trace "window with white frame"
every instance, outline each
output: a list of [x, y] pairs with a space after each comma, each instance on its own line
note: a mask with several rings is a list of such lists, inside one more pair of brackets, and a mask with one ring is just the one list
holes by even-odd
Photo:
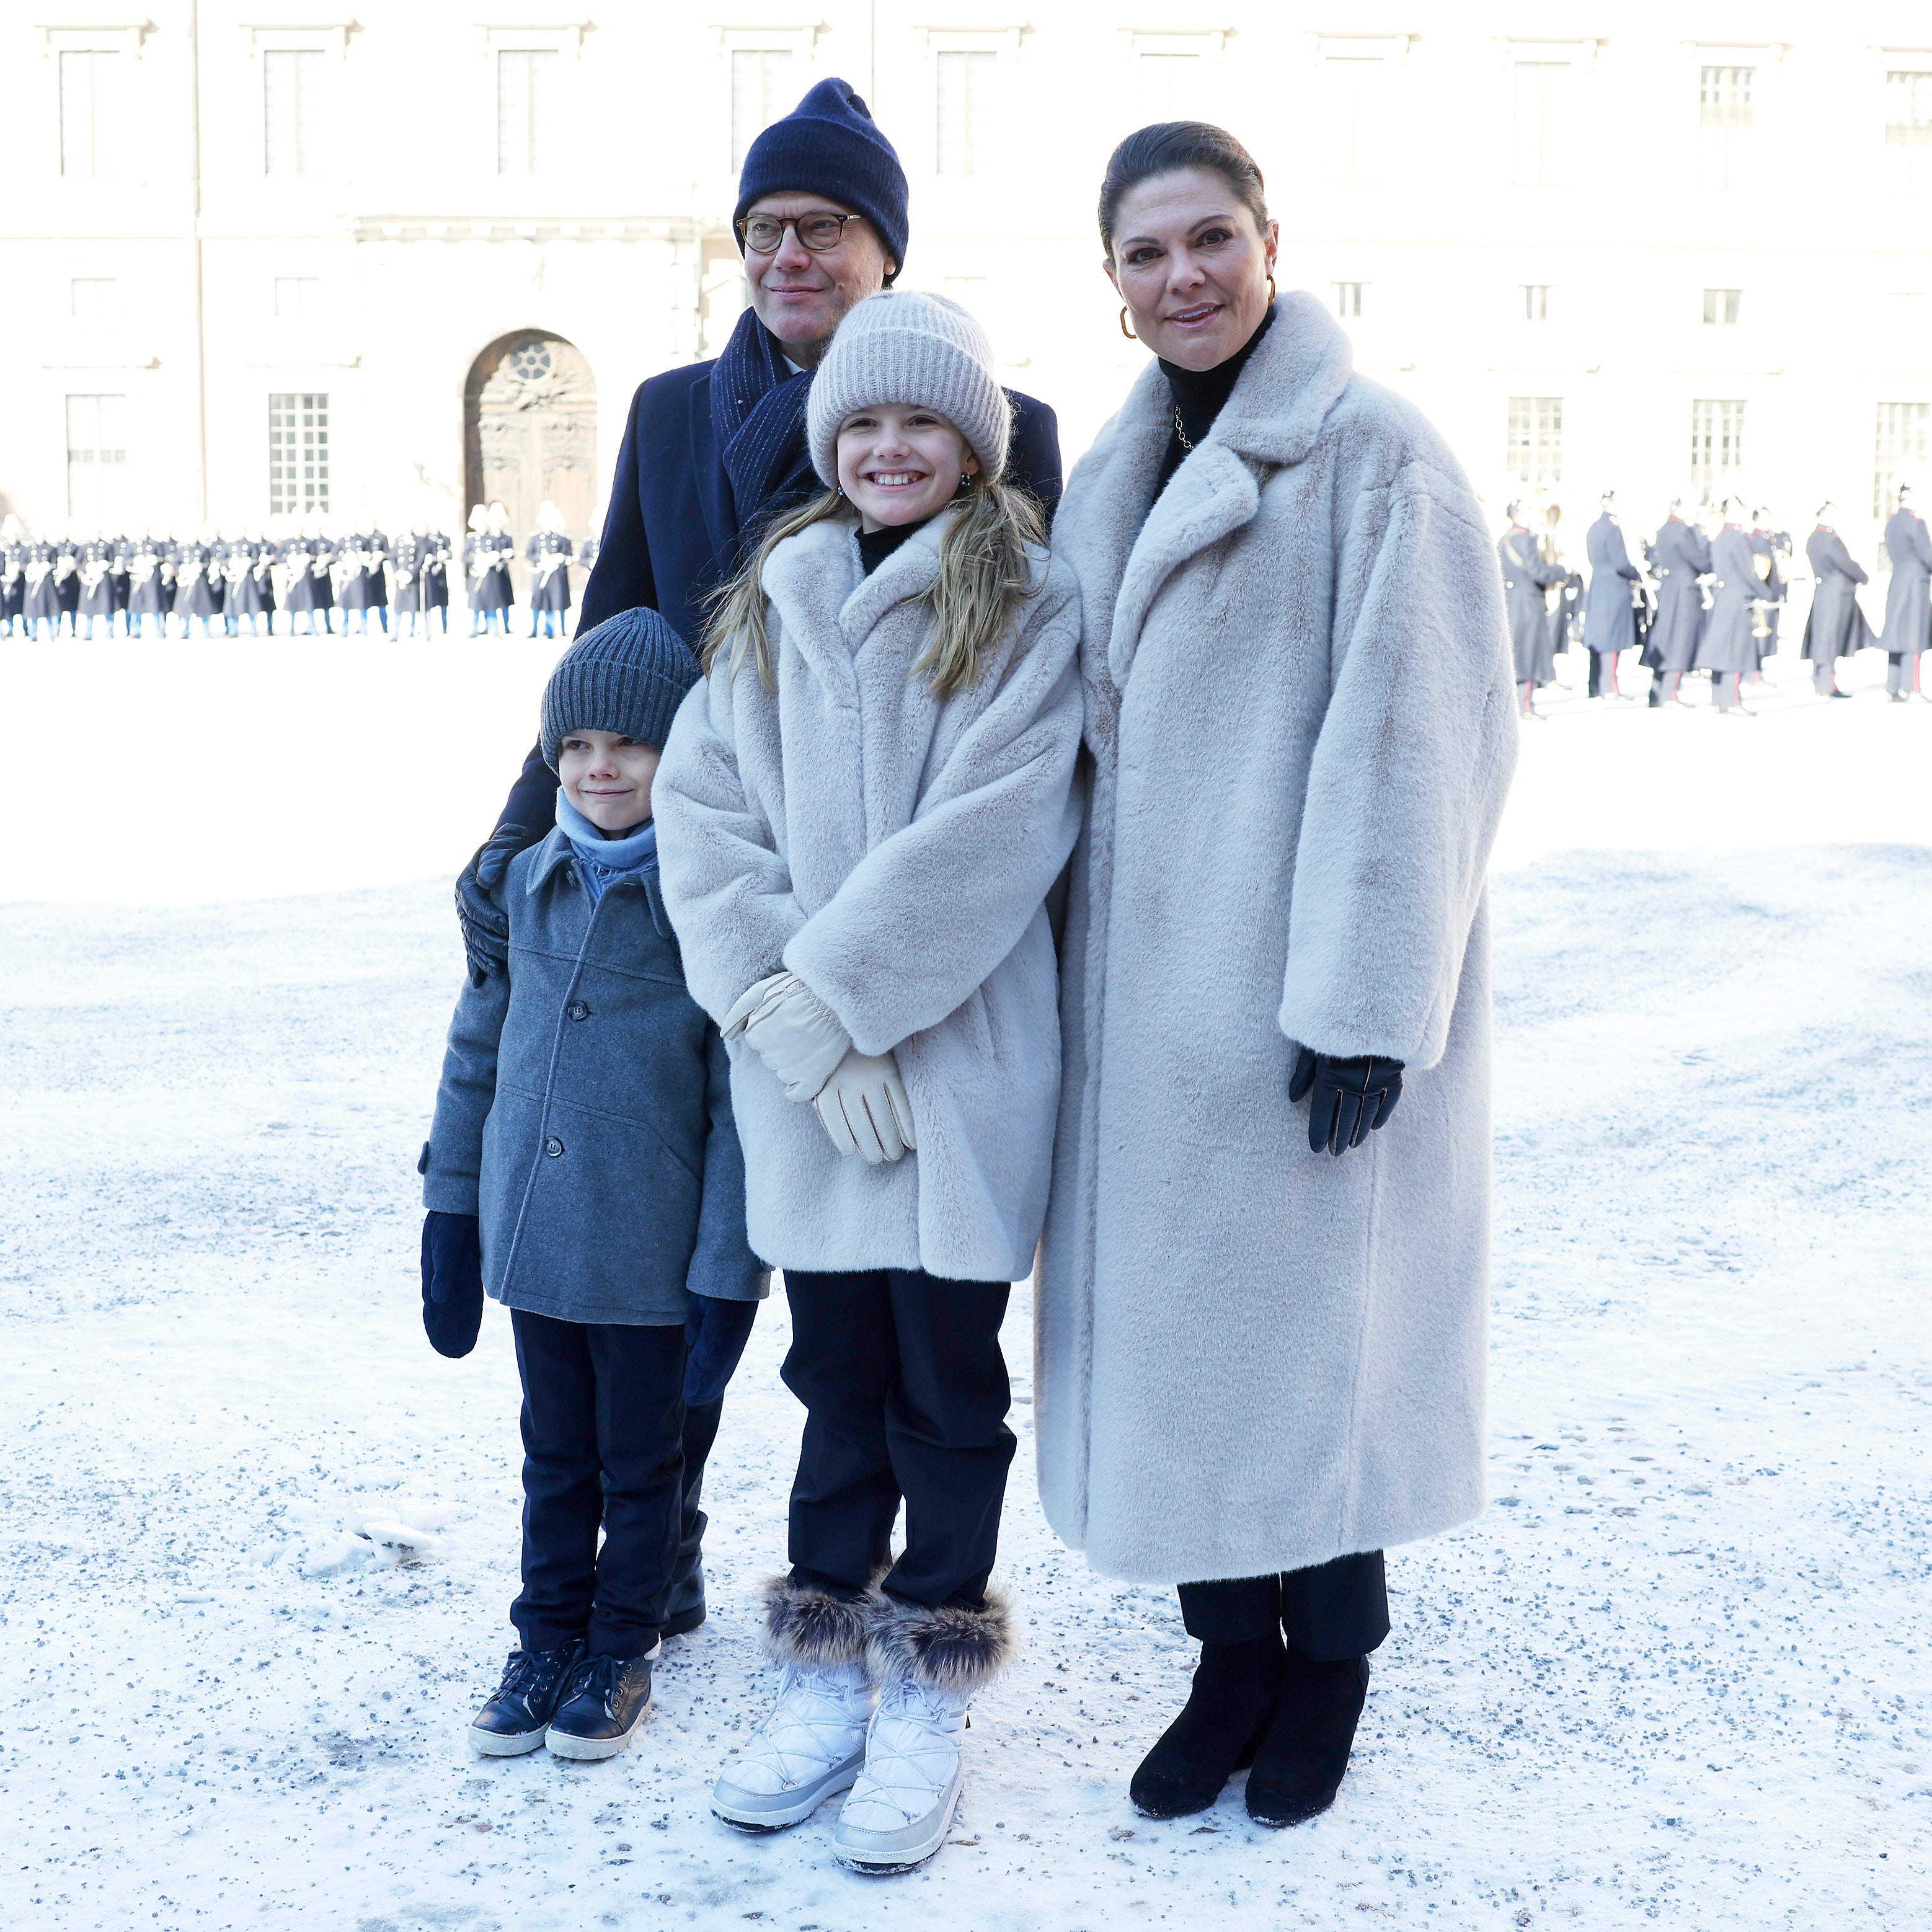
[[1331, 281], [1331, 302], [1334, 313], [1342, 320], [1360, 320], [1363, 315], [1366, 284], [1361, 281]]
[[265, 174], [272, 176], [304, 176], [322, 171], [322, 121], [328, 54], [317, 48], [268, 48], [262, 51]]
[[1705, 326], [1737, 326], [1741, 314], [1742, 290], [1736, 288], [1706, 288], [1702, 292], [1702, 318]]
[[1756, 68], [1749, 64], [1705, 64], [1700, 69], [1699, 186], [1706, 190], [1726, 190], [1747, 184], [1756, 121]]
[[791, 50], [782, 48], [736, 48], [730, 54], [730, 116], [733, 172], [741, 171], [752, 142], [764, 129], [788, 111], [791, 101]]
[[1745, 401], [1742, 399], [1695, 399], [1692, 404], [1690, 480], [1694, 489], [1706, 496], [1712, 495], [1731, 480], [1742, 466]]
[[130, 172], [131, 107], [130, 56], [118, 50], [68, 47], [59, 50], [58, 64], [61, 173], [73, 178], [113, 178]]
[[1549, 321], [1550, 286], [1544, 284], [1526, 284], [1519, 286], [1522, 308], [1522, 319], [1529, 322], [1542, 323]]
[[539, 173], [548, 164], [556, 133], [552, 121], [556, 110], [560, 56], [556, 49], [500, 48], [496, 51], [497, 171], [500, 175], [530, 176]]
[[1202, 56], [1190, 52], [1141, 52], [1137, 57], [1138, 104], [1142, 125], [1198, 118], [1201, 104]]
[[272, 393], [269, 397], [269, 494], [271, 515], [326, 514], [329, 509], [329, 395], [326, 393]]
[[1885, 140], [1890, 184], [1895, 189], [1911, 193], [1932, 193], [1932, 59], [1920, 67], [1888, 66], [1886, 81]]
[[1932, 403], [1918, 401], [1880, 401], [1876, 406], [1873, 517], [1879, 520], [1888, 518], [1897, 508], [1896, 490], [1900, 482], [1924, 483], [1932, 457]]
[[1579, 93], [1575, 62], [1564, 58], [1519, 58], [1511, 63], [1512, 182], [1517, 186], [1543, 188], [1566, 186], [1573, 183]]
[[313, 325], [322, 320], [322, 282], [320, 278], [303, 276], [297, 277], [277, 277], [273, 279], [274, 314], [278, 321]]
[[992, 51], [956, 50], [940, 51], [937, 56], [937, 171], [942, 175], [966, 176], [992, 172], [997, 144], [994, 119], [998, 104], [998, 56]]
[[1323, 179], [1336, 184], [1377, 184], [1388, 179], [1388, 154], [1394, 134], [1393, 93], [1396, 62], [1388, 52], [1372, 48], [1324, 50], [1317, 93], [1322, 130]]
[[86, 394], [66, 396], [68, 512], [70, 517], [106, 526], [122, 520], [127, 470], [127, 398], [124, 394]]
[[1562, 482], [1564, 399], [1558, 396], [1510, 397], [1508, 406], [1506, 467], [1511, 482], [1520, 487], [1534, 489]]
[[72, 278], [70, 285], [70, 313], [73, 320], [83, 323], [104, 324], [119, 321], [122, 314], [119, 283], [116, 278], [98, 277]]

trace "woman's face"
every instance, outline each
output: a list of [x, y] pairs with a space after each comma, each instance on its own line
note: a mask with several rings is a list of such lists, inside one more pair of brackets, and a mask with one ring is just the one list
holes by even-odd
[[836, 450], [838, 480], [868, 532], [922, 521], [943, 508], [957, 492], [962, 475], [976, 474], [980, 466], [959, 431], [938, 412], [922, 406], [891, 404], [856, 410], [845, 418], [839, 428]]
[[1258, 326], [1268, 302], [1268, 284], [1276, 260], [1279, 225], [1270, 220], [1264, 235], [1226, 178], [1212, 169], [1196, 167], [1154, 177], [1129, 192], [1118, 210], [1108, 274], [1130, 313], [1134, 332], [1155, 354], [1182, 368], [1198, 371], [1214, 368], [1240, 350]]

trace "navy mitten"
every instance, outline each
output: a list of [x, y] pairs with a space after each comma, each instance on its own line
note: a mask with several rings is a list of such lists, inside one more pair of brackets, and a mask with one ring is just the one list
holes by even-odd
[[501, 886], [512, 860], [542, 836], [513, 823], [500, 826], [457, 879], [455, 902], [471, 983], [480, 988], [493, 973], [507, 963], [508, 934], [507, 918], [491, 895]]
[[1403, 1062], [1376, 1056], [1340, 1058], [1318, 1054], [1300, 1046], [1288, 1090], [1292, 1104], [1312, 1091], [1308, 1134], [1312, 1151], [1328, 1150], [1337, 1156], [1346, 1149], [1360, 1145], [1370, 1132], [1384, 1125], [1401, 1096]]
[[689, 1296], [686, 1328], [688, 1354], [683, 1394], [688, 1407], [704, 1406], [720, 1400], [746, 1348], [759, 1305], [756, 1300], [724, 1300], [694, 1293]]
[[425, 1214], [422, 1236], [421, 1258], [424, 1327], [432, 1346], [442, 1355], [455, 1359], [472, 1351], [479, 1332], [484, 1298], [481, 1261], [479, 1222], [477, 1216], [430, 1210]]

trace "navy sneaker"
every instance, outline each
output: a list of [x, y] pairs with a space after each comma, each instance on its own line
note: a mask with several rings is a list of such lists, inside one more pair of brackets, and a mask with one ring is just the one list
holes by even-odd
[[518, 1648], [509, 1653], [500, 1686], [475, 1719], [468, 1732], [473, 1750], [482, 1755], [516, 1755], [533, 1750], [542, 1744], [562, 1691], [584, 1657], [584, 1642], [578, 1639], [566, 1648], [532, 1652]]
[[631, 1660], [602, 1656], [580, 1658], [572, 1672], [547, 1731], [545, 1740], [554, 1754], [574, 1760], [596, 1760], [614, 1756], [625, 1748], [652, 1705], [652, 1666], [662, 1646], [655, 1642], [648, 1654]]

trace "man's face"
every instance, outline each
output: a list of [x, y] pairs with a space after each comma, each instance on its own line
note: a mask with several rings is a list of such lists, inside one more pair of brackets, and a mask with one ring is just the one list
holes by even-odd
[[[745, 261], [752, 308], [792, 360], [806, 368], [815, 365], [846, 311], [883, 287], [886, 275], [896, 268], [870, 223], [862, 218], [847, 221], [838, 245], [823, 254], [804, 248], [794, 226], [786, 226], [775, 254], [763, 255], [746, 248]], [[788, 191], [760, 196], [746, 212], [747, 221], [764, 216], [784, 223], [818, 212], [849, 216], [854, 211], [822, 194]]]

